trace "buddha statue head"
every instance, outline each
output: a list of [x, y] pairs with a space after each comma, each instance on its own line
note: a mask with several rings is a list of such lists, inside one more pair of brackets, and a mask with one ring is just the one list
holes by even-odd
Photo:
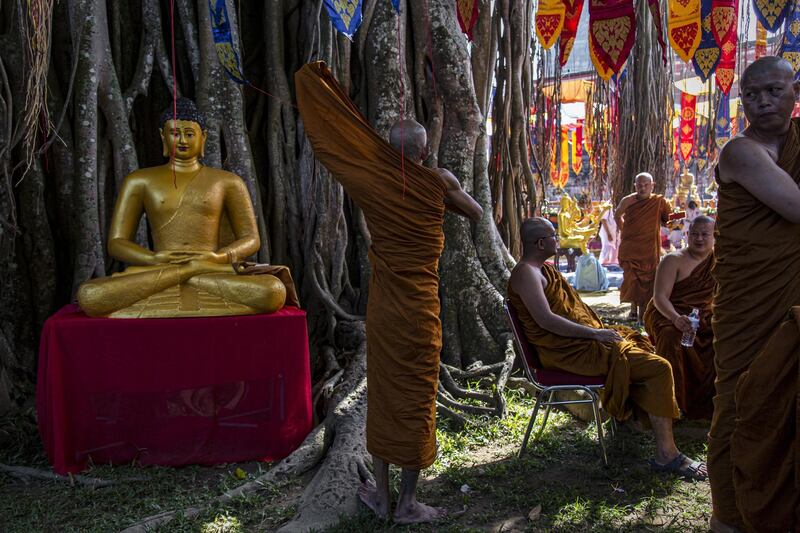
[[174, 108], [171, 104], [160, 116], [160, 135], [162, 140], [163, 152], [164, 157], [169, 157], [179, 161], [190, 161], [204, 157], [204, 150], [207, 137], [207, 132], [205, 119], [193, 101], [187, 98], [179, 97]]

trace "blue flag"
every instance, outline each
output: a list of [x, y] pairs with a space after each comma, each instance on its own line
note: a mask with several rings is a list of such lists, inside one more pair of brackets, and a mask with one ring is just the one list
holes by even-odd
[[391, 0], [391, 2], [395, 10], [398, 15], [400, 14], [400, 0]]
[[362, 0], [323, 0], [324, 5], [333, 24], [337, 31], [352, 39], [352, 37], [359, 27], [362, 21]]
[[729, 95], [722, 93], [716, 112], [715, 133], [715, 143], [720, 150], [724, 145], [730, 139], [731, 133], [730, 104], [730, 99]]
[[217, 0], [212, 4], [212, 0], [208, 0], [211, 23], [212, 34], [218, 58], [225, 71], [232, 80], [240, 84], [249, 85], [243, 73], [239, 55], [233, 41], [229, 16], [225, 0]]
[[786, 15], [790, 9], [790, 5], [796, 3], [795, 0], [753, 0], [753, 9], [757, 18], [768, 31], [774, 33], [780, 29]]
[[786, 16], [784, 26], [784, 34], [780, 54], [780, 56], [790, 62], [794, 67], [797, 79], [797, 73], [800, 72], [800, 1], [793, 0]]
[[712, 7], [712, 0], [701, 0], [701, 41], [692, 59], [693, 66], [696, 73], [701, 79], [705, 83], [715, 71], [719, 63], [721, 56], [721, 51], [713, 35], [711, 28], [712, 19], [711, 15]]

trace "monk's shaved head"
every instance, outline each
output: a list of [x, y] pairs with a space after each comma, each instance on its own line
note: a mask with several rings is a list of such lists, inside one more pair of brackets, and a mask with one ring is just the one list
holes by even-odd
[[391, 128], [389, 136], [389, 142], [396, 151], [404, 153], [410, 159], [415, 160], [424, 158], [427, 142], [427, 134], [425, 128], [415, 120], [409, 119], [396, 122]]
[[554, 228], [551, 222], [541, 217], [533, 217], [525, 220], [521, 227], [520, 233], [522, 242], [524, 247], [530, 244], [533, 244], [540, 239], [553, 234]]
[[711, 217], [704, 215], [697, 216], [690, 224], [689, 230], [697, 226], [707, 224], [713, 226], [715, 225], [715, 220]]
[[740, 86], [743, 87], [752, 80], [761, 78], [767, 75], [773, 75], [777, 74], [782, 75], [789, 81], [793, 80], [795, 73], [793, 66], [786, 60], [777, 56], [765, 56], [751, 63], [744, 71], [740, 80]]
[[646, 172], [642, 172], [638, 174], [637, 174], [635, 178], [635, 181], [640, 181], [653, 182], [653, 177], [650, 173]]

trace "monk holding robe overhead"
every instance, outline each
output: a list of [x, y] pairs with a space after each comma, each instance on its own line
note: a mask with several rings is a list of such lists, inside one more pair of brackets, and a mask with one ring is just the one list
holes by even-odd
[[389, 144], [379, 137], [343, 91], [323, 63], [306, 64], [296, 75], [297, 98], [306, 133], [314, 149], [315, 156], [330, 172], [364, 213], [371, 238], [369, 258], [372, 267], [367, 308], [367, 449], [372, 455], [377, 487], [365, 484], [359, 491], [360, 499], [379, 516], [387, 517], [389, 509], [388, 463], [403, 468], [399, 498], [393, 518], [398, 524], [431, 521], [443, 517], [443, 511], [420, 503], [414, 498], [419, 472], [433, 463], [436, 455], [435, 422], [441, 340], [440, 305], [438, 295], [438, 262], [444, 243], [442, 225], [445, 207], [477, 221], [482, 215], [482, 208], [463, 191], [456, 177], [444, 169], [427, 169], [419, 163], [425, 159], [427, 145], [425, 129], [413, 120], [402, 121], [392, 127]]
[[635, 181], [636, 193], [624, 197], [615, 211], [615, 219], [620, 230], [620, 242], [618, 256], [620, 266], [623, 270], [623, 280], [620, 290], [620, 301], [632, 303], [629, 319], [642, 322], [645, 308], [652, 296], [656, 269], [661, 256], [660, 239], [661, 226], [667, 223], [671, 208], [663, 196], [653, 194], [653, 177], [647, 172], [636, 175]]
[[709, 468], [713, 506], [711, 529], [717, 533], [738, 530], [779, 532], [800, 531], [800, 449], [797, 430], [800, 399], [800, 341], [797, 316], [800, 299], [800, 122], [790, 116], [800, 91], [791, 63], [769, 55], [750, 64], [740, 78], [740, 92], [749, 127], [723, 147], [716, 171], [719, 185], [714, 275], [719, 286], [714, 297], [714, 345], [717, 376], [714, 414], [709, 437]]
[[[716, 285], [710, 271], [714, 263], [713, 249], [714, 243], [714, 220], [706, 216], [698, 216], [692, 223], [688, 233], [687, 247], [667, 255], [661, 260], [656, 273], [654, 296], [648, 305], [644, 317], [646, 330], [656, 349], [656, 353], [671, 363], [675, 385], [675, 396], [681, 410], [688, 419], [710, 419], [713, 411], [714, 381], [716, 374], [714, 370], [713, 333], [711, 327], [711, 304]], [[689, 316], [694, 308], [698, 310], [700, 322], [692, 347], [681, 346], [682, 336], [693, 329]]]

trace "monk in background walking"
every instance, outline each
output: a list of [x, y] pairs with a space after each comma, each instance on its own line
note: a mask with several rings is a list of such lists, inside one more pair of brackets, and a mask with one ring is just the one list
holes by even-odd
[[797, 432], [800, 390], [798, 314], [800, 300], [800, 121], [790, 118], [800, 91], [791, 63], [769, 55], [750, 64], [740, 78], [740, 94], [749, 126], [724, 146], [715, 174], [719, 187], [714, 276], [718, 283], [713, 312], [714, 346], [717, 376], [708, 458], [713, 507], [711, 529], [716, 532], [738, 531], [783, 532], [800, 530], [800, 451]]
[[438, 263], [444, 244], [442, 225], [445, 208], [476, 221], [482, 217], [482, 209], [462, 188], [455, 176], [445, 169], [429, 169], [421, 165], [427, 154], [426, 130], [414, 120], [400, 121], [391, 128], [389, 144], [378, 135], [346, 95], [323, 63], [311, 63], [301, 68], [295, 76], [298, 104], [307, 136], [313, 146], [315, 156], [330, 172], [364, 213], [371, 238], [369, 260], [372, 267], [366, 316], [367, 358], [367, 449], [372, 456], [376, 484], [365, 483], [358, 492], [361, 500], [381, 518], [389, 517], [389, 463], [402, 467], [400, 493], [393, 517], [400, 524], [434, 521], [444, 516], [444, 510], [426, 506], [415, 499], [419, 471], [433, 464], [436, 454], [436, 407], [441, 339]]
[[[664, 256], [657, 269], [655, 281], [654, 296], [647, 307], [644, 316], [645, 327], [657, 354], [671, 363], [675, 386], [675, 397], [684, 416], [691, 419], [711, 419], [713, 410], [714, 382], [716, 374], [714, 368], [713, 333], [711, 326], [711, 310], [713, 294], [716, 284], [710, 272], [714, 263], [713, 249], [714, 243], [714, 219], [706, 216], [697, 216], [688, 231], [687, 247]], [[682, 336], [693, 329], [689, 317], [693, 309], [698, 309], [700, 322], [692, 347], [681, 346]]]
[[653, 176], [644, 172], [637, 175], [635, 179], [636, 192], [623, 198], [615, 212], [615, 220], [620, 231], [619, 264], [623, 271], [623, 280], [620, 290], [620, 301], [632, 303], [629, 319], [641, 322], [647, 304], [652, 297], [656, 269], [661, 256], [660, 235], [661, 227], [667, 224], [671, 208], [663, 196], [653, 194]]

